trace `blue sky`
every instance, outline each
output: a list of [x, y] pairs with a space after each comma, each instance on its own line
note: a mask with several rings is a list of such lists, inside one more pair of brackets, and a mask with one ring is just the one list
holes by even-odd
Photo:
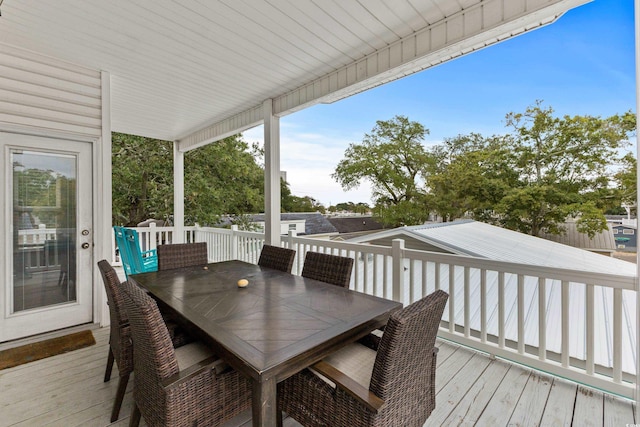
[[[558, 115], [591, 115], [604, 117], [636, 109], [635, 82], [633, 0], [596, 0], [570, 11], [553, 24], [405, 78], [334, 103], [318, 105], [281, 118], [281, 169], [286, 172], [293, 194], [300, 196], [309, 195], [327, 206], [341, 202], [371, 202], [370, 189], [366, 182], [357, 189], [345, 193], [330, 176], [350, 143], [357, 143], [374, 127], [377, 120], [387, 120], [397, 115], [404, 115], [423, 124], [430, 132], [425, 141], [426, 146], [437, 144], [445, 138], [476, 132], [486, 135], [505, 133], [504, 118], [508, 112], [522, 112], [538, 99], [554, 109]], [[246, 141], [262, 141], [262, 126], [244, 133]]]

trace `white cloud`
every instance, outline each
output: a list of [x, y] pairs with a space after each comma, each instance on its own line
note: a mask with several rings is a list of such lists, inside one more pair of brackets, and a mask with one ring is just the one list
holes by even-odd
[[[365, 182], [359, 188], [346, 192], [339, 185], [331, 176], [338, 162], [343, 158], [345, 150], [352, 141], [350, 140], [326, 136], [320, 133], [298, 132], [295, 125], [281, 126], [281, 145], [280, 149], [281, 165], [281, 170], [286, 171], [292, 194], [299, 196], [310, 196], [326, 206], [342, 202], [362, 202], [371, 203], [371, 192], [369, 184]], [[259, 126], [243, 133], [244, 139], [249, 142], [264, 143], [263, 127]]]

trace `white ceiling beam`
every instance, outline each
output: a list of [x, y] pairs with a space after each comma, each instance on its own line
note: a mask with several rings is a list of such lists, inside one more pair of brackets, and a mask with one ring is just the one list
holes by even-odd
[[264, 111], [262, 103], [261, 105], [251, 108], [222, 121], [218, 122], [189, 134], [186, 138], [181, 138], [178, 142], [179, 150], [185, 152], [200, 147], [209, 143], [223, 139], [259, 125], [263, 123], [264, 117]]
[[[569, 10], [592, 0], [485, 0], [375, 52], [307, 84], [273, 99], [273, 115], [283, 116], [318, 103], [333, 102], [374, 87], [417, 72], [457, 57], [480, 49], [553, 22]], [[248, 110], [189, 134], [179, 140], [180, 151], [186, 151], [246, 130], [263, 122], [262, 103]]]

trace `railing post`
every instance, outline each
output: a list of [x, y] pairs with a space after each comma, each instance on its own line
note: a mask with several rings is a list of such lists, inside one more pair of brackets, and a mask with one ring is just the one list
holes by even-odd
[[238, 236], [237, 234], [238, 230], [238, 226], [236, 225], [232, 225], [231, 228], [231, 255], [230, 253], [231, 258], [230, 259], [234, 260], [239, 259], [238, 254]]
[[288, 237], [286, 240], [287, 248], [292, 249], [294, 248], [295, 244], [294, 238], [297, 236], [297, 231], [295, 230], [289, 230], [288, 233]]
[[405, 288], [404, 277], [404, 265], [403, 260], [405, 245], [404, 239], [392, 239], [392, 261], [393, 267], [392, 278], [392, 299], [395, 301], [404, 303]]
[[152, 223], [149, 224], [149, 233], [148, 238], [149, 248], [146, 250], [152, 250], [157, 248], [157, 237], [156, 224], [152, 222]]
[[295, 247], [296, 243], [295, 244], [295, 239], [297, 235], [297, 230], [289, 230], [288, 235], [286, 239], [286, 246], [290, 249], [296, 250], [296, 256], [297, 260], [294, 261], [294, 269], [293, 274], [300, 274], [300, 268], [299, 268], [301, 261], [304, 257], [304, 254], [300, 254]]
[[561, 338], [561, 359], [562, 367], [568, 368], [570, 363], [570, 352], [569, 354], [570, 346], [570, 322], [569, 310], [570, 306], [569, 299], [570, 295], [569, 288], [569, 281], [564, 280], [560, 283], [562, 284], [561, 295]]

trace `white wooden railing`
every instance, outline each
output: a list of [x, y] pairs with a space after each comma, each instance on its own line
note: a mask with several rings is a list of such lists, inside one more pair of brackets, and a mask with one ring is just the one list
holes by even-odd
[[[487, 259], [406, 249], [402, 240], [394, 240], [392, 247], [386, 247], [299, 237], [291, 234], [282, 238], [282, 245], [297, 250], [293, 273], [300, 274], [306, 251], [315, 251], [353, 257], [355, 261], [350, 287], [358, 291], [399, 301], [406, 305], [438, 289], [446, 290], [450, 296], [439, 333], [441, 338], [453, 341], [496, 356], [629, 398], [634, 397], [636, 346], [636, 331], [635, 276], [605, 274], [495, 261]], [[257, 263], [264, 240], [264, 234], [216, 228], [185, 227], [185, 242], [207, 241], [210, 262], [236, 259]], [[151, 249], [162, 242], [171, 243], [172, 227], [137, 227], [144, 249]]]

